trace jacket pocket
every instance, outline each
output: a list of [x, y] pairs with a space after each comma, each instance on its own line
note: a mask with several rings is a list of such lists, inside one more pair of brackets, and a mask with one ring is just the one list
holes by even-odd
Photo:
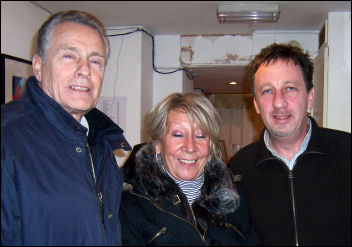
[[160, 231], [155, 234], [149, 241], [148, 239], [148, 244], [149, 244], [153, 241], [158, 237], [166, 232], [167, 228], [168, 227], [163, 226]]

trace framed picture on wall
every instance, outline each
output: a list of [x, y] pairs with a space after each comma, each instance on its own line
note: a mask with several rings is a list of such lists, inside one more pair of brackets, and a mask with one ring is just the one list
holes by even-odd
[[24, 59], [12, 56], [5, 54], [1, 54], [1, 104], [7, 103], [11, 100], [20, 98], [25, 89], [25, 83], [30, 76], [34, 74], [32, 68], [32, 62]]

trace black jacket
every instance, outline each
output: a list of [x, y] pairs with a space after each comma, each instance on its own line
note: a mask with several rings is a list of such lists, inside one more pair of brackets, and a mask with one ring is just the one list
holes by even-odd
[[312, 135], [306, 150], [297, 159], [294, 168], [291, 173], [287, 166], [280, 160], [272, 155], [265, 145], [262, 132], [260, 140], [241, 149], [231, 161], [230, 168], [234, 174], [239, 174], [243, 176], [241, 182], [247, 194], [250, 213], [257, 233], [264, 245], [295, 245], [295, 235], [294, 217], [296, 221], [298, 244], [303, 245], [351, 245], [351, 137], [350, 133], [318, 127], [312, 117]]
[[201, 196], [190, 206], [185, 196], [171, 177], [160, 169], [154, 157], [154, 153], [151, 143], [143, 146], [136, 156], [136, 162], [129, 160], [124, 166], [135, 165], [134, 173], [129, 172], [125, 180], [120, 213], [122, 232], [122, 245], [199, 245], [257, 245], [259, 241], [250, 223], [245, 200], [242, 196], [243, 191], [239, 189], [239, 194], [224, 163], [218, 160], [212, 163], [207, 164], [204, 173], [204, 184], [201, 190]]

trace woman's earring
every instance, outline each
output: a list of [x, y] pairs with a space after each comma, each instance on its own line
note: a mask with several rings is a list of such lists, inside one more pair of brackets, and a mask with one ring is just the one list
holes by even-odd
[[311, 109], [307, 109], [307, 112], [308, 116], [311, 116]]
[[160, 156], [156, 151], [155, 153], [155, 157], [156, 161], [160, 161], [161, 160]]

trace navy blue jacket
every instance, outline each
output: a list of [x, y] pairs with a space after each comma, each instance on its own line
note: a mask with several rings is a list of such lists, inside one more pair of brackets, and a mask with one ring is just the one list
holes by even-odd
[[[1, 245], [121, 245], [120, 226], [118, 215], [122, 185], [122, 176], [112, 151], [119, 148], [126, 150], [132, 149], [123, 136], [123, 131], [105, 115], [95, 108], [85, 115], [89, 125], [89, 136], [86, 135], [87, 130], [59, 105], [39, 88], [37, 80], [33, 77], [27, 81], [27, 90], [20, 99], [1, 106]], [[92, 158], [98, 182], [94, 182], [91, 163]]]

